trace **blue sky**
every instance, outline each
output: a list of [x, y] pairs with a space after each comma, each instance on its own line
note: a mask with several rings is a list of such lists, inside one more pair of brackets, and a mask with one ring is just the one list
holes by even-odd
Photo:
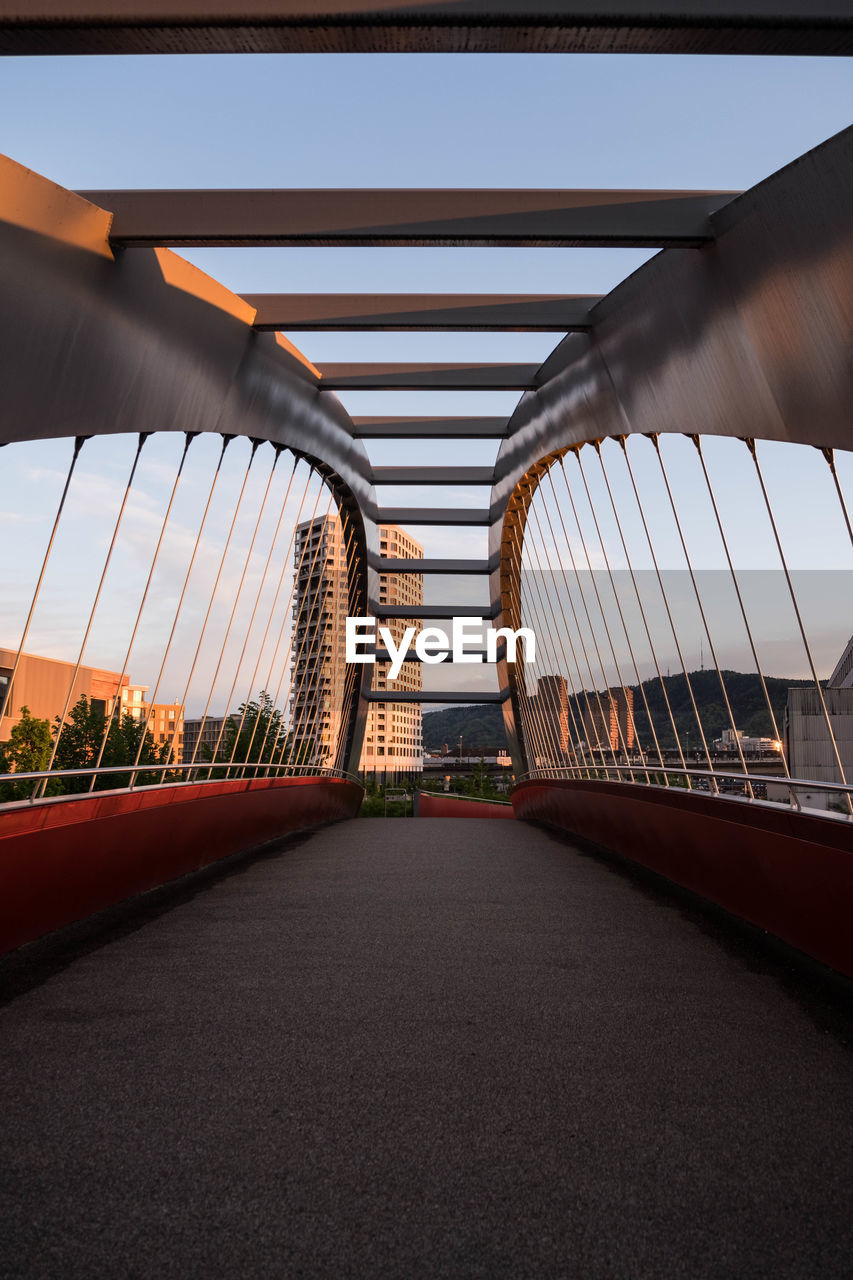
[[[828, 59], [519, 55], [259, 56], [3, 59], [0, 80], [0, 151], [68, 188], [299, 186], [631, 187], [741, 190], [757, 182], [851, 122], [853, 71], [849, 61]], [[194, 250], [185, 255], [236, 291], [493, 291], [606, 292], [649, 256], [633, 250], [352, 249]], [[299, 334], [293, 338], [312, 359], [476, 359], [541, 360], [560, 335]], [[341, 397], [351, 413], [510, 413], [517, 395], [352, 393]], [[32, 516], [46, 481], [45, 455], [6, 450], [8, 517], [31, 520], [21, 552], [21, 582], [40, 545], [39, 517]], [[813, 536], [800, 540], [803, 568], [852, 566], [843, 539], [835, 538], [829, 555], [818, 524], [806, 522]], [[435, 461], [435, 447], [384, 442], [369, 445], [374, 462]], [[440, 535], [428, 535], [432, 554], [478, 554], [480, 531], [469, 531], [443, 546]], [[100, 445], [99, 466], [118, 479], [125, 465], [120, 441]], [[455, 461], [490, 462], [495, 446], [475, 442], [453, 446]], [[742, 542], [752, 567], [767, 567], [766, 539], [751, 538], [748, 513]], [[745, 475], [731, 488], [733, 514], [753, 509], [754, 494]], [[414, 503], [433, 497], [408, 490], [382, 496]], [[781, 496], [794, 480], [782, 462], [776, 480]], [[92, 660], [115, 662], [106, 635]], [[69, 572], [73, 561], [70, 547], [58, 560]], [[479, 495], [462, 493], [457, 500], [476, 505]]]

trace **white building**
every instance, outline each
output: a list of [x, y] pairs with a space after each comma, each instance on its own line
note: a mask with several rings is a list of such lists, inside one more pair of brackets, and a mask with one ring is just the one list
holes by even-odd
[[[853, 782], [853, 638], [851, 638], [828, 681], [823, 697], [832, 732], [831, 738], [825, 712], [817, 689], [812, 686], [789, 689], [785, 717], [785, 733], [791, 777], [824, 782]], [[803, 806], [822, 809], [846, 807], [843, 793], [798, 789], [798, 797]], [[845, 777], [842, 778], [833, 744], [834, 739]]]

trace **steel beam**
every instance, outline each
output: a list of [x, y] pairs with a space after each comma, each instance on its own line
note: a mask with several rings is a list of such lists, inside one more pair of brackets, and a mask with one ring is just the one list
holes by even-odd
[[448, 559], [428, 558], [418, 559], [390, 558], [379, 556], [370, 556], [370, 566], [382, 574], [456, 575], [473, 576], [488, 574], [493, 567], [487, 559]]
[[17, 55], [58, 54], [121, 54], [477, 52], [840, 55], [853, 53], [850, 7], [844, 0], [669, 0], [536, 0], [416, 0], [258, 0], [157, 0], [88, 0], [84, 7], [79, 0], [2, 0], [0, 7], [0, 52]]
[[461, 704], [500, 703], [505, 700], [500, 691], [483, 691], [479, 692], [450, 690], [442, 691], [438, 690], [402, 691], [372, 689], [365, 694], [366, 702], [391, 703], [452, 703]]
[[536, 364], [484, 363], [444, 363], [324, 363], [317, 366], [322, 378], [322, 387], [326, 390], [501, 390], [523, 391], [533, 387], [540, 367]]
[[354, 438], [359, 439], [381, 439], [396, 438], [419, 439], [501, 439], [505, 437], [508, 419], [504, 417], [410, 417], [388, 416], [384, 417], [356, 417], [352, 419]]
[[282, 246], [439, 245], [571, 247], [584, 246], [664, 247], [681, 244], [699, 244], [713, 237], [711, 216], [730, 201], [737, 192], [623, 190], [286, 189], [282, 190], [92, 190], [78, 193], [93, 204], [112, 213], [111, 244], [126, 246]]
[[590, 309], [601, 300], [601, 295], [304, 294], [249, 294], [242, 295], [248, 305], [255, 310], [254, 328], [261, 330], [302, 331], [528, 331], [559, 332], [582, 331], [591, 326]]
[[369, 607], [375, 617], [389, 619], [405, 619], [442, 620], [458, 617], [489, 620], [494, 617], [494, 607], [490, 605], [475, 606], [456, 604], [434, 605], [386, 605], [379, 602], [371, 602]]
[[419, 508], [385, 507], [376, 509], [371, 513], [376, 524], [429, 525], [442, 525], [450, 527], [463, 526], [488, 526], [491, 522], [491, 514], [489, 509], [453, 508]]
[[449, 466], [445, 467], [421, 466], [381, 466], [373, 468], [373, 480], [376, 485], [437, 485], [450, 486], [473, 485], [492, 485], [494, 478], [494, 467]]
[[[377, 663], [386, 663], [393, 660], [389, 652], [379, 647], [372, 649], [368, 648], [363, 649], [365, 654], [375, 656]], [[452, 650], [448, 647], [443, 648], [438, 645], [430, 645], [431, 652], [447, 654], [447, 665], [453, 665]], [[413, 648], [406, 651], [404, 662], [421, 663], [421, 659]], [[479, 657], [485, 662], [487, 655], [485, 650], [465, 649], [466, 656]], [[502, 640], [498, 646], [498, 656], [501, 657], [505, 652], [505, 644]]]

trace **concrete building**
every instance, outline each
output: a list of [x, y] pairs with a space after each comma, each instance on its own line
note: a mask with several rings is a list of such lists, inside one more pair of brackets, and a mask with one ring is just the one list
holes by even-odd
[[178, 702], [170, 704], [144, 704], [144, 713], [147, 719], [147, 727], [152, 736], [156, 748], [161, 751], [165, 746], [169, 746], [169, 760], [164, 759], [162, 763], [179, 763], [183, 762], [184, 744], [184, 721], [183, 706]]
[[348, 587], [345, 550], [340, 522], [337, 516], [322, 516], [302, 523], [297, 528], [294, 546], [294, 566], [296, 577], [293, 605], [294, 630], [291, 657], [290, 723], [294, 734], [294, 749], [305, 762], [326, 766], [333, 765], [343, 700], [343, 684], [345, 677], [345, 622], [348, 604]]
[[0, 647], [0, 741], [8, 741], [13, 728], [19, 722], [21, 706], [27, 706], [34, 717], [48, 720], [52, 726], [55, 718], [62, 714], [73, 677], [73, 687], [69, 708], [73, 707], [81, 696], [86, 696], [91, 706], [102, 711], [105, 716], [111, 713], [121, 687], [121, 711], [138, 708], [141, 715], [146, 686], [133, 686], [126, 675], [122, 678], [119, 672], [82, 665], [74, 678], [74, 663], [32, 654], [22, 654], [14, 682], [14, 688], [10, 686], [17, 651]]
[[[788, 689], [784, 733], [790, 773], [792, 777], [823, 782], [853, 782], [853, 638], [851, 638], [828, 681], [823, 696], [832, 731], [832, 738], [817, 688], [807, 686]], [[797, 789], [800, 803], [810, 808], [847, 810], [843, 794], [817, 790]], [[834, 738], [845, 777], [841, 774], [831, 739]]]
[[[183, 725], [183, 763], [191, 763], [194, 759], [203, 761], [212, 757], [223, 730], [225, 716], [208, 716], [202, 722], [202, 718], [185, 719]], [[239, 721], [239, 717], [232, 717], [236, 725]]]
[[584, 731], [594, 751], [610, 756], [614, 752], [617, 756], [624, 750], [629, 752], [633, 749], [635, 736], [633, 690], [620, 687], [613, 687], [598, 696], [590, 695], [588, 699], [583, 699], [583, 723]]
[[[421, 772], [424, 764], [422, 732], [423, 709], [420, 703], [374, 703], [369, 706], [365, 739], [360, 766], [363, 771], [376, 773]], [[423, 603], [423, 575], [407, 574], [380, 574], [380, 603], [395, 607], [418, 606]], [[380, 552], [386, 558], [423, 559], [423, 547], [404, 530], [394, 525], [379, 525]], [[374, 668], [374, 688], [420, 692], [423, 687], [421, 663], [404, 663], [397, 680], [391, 685], [388, 680], [388, 664], [378, 662]], [[381, 620], [389, 628], [396, 643], [400, 641], [407, 626], [422, 626], [416, 619]]]
[[777, 753], [781, 752], [781, 742], [769, 737], [758, 737], [746, 735], [743, 730], [724, 729], [720, 738], [713, 740], [711, 745], [716, 751], [738, 755], [740, 749], [745, 755]]
[[534, 746], [533, 755], [537, 767], [566, 765], [569, 746], [568, 686], [565, 677], [550, 675], [537, 677], [536, 693], [528, 699], [531, 742]]
[[[321, 765], [333, 764], [343, 702], [343, 682], [346, 678], [345, 649], [345, 621], [349, 604], [345, 551], [339, 518], [328, 515], [298, 525], [294, 548], [294, 565], [297, 574], [293, 613], [295, 629], [291, 662], [293, 682], [290, 707], [295, 749], [313, 752], [312, 758]], [[423, 763], [421, 704], [386, 704], [370, 705], [360, 769], [371, 772], [421, 771]], [[380, 575], [380, 602], [392, 606], [423, 603], [423, 576], [406, 574]], [[398, 526], [382, 525], [379, 530], [381, 555], [394, 558], [423, 558], [423, 548]], [[405, 664], [393, 688], [418, 692], [422, 687], [421, 664]], [[413, 620], [396, 619], [384, 621], [397, 641]], [[387, 663], [374, 665], [374, 688], [387, 688]]]

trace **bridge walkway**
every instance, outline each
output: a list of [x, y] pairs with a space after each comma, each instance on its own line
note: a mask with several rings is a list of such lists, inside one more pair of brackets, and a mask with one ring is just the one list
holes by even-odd
[[98, 935], [69, 932], [0, 964], [7, 999], [0, 1011], [2, 1148], [0, 1275], [20, 1280], [203, 1277], [614, 1277], [834, 1278], [851, 1276], [850, 1196], [853, 1183], [851, 1028], [840, 994], [732, 928], [629, 871], [519, 822], [360, 820], [325, 829], [113, 913]]

